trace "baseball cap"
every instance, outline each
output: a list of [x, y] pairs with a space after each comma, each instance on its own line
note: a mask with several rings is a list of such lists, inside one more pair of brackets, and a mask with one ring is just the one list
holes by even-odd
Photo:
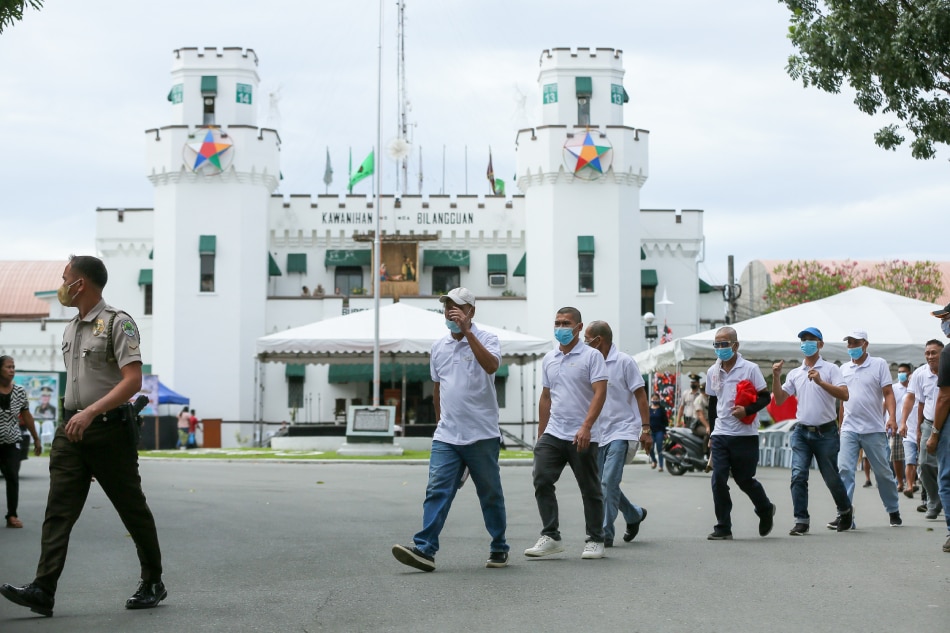
[[450, 290], [447, 294], [440, 297], [440, 302], [444, 303], [449, 300], [458, 305], [475, 305], [475, 298], [473, 293], [469, 289], [462, 287], [461, 287]]
[[816, 337], [821, 341], [823, 341], [823, 336], [819, 329], [814, 327], [808, 327], [799, 332], [797, 336], [801, 339], [804, 335], [808, 334], [812, 335]]
[[867, 331], [863, 330], [854, 330], [845, 336], [843, 340], [847, 340], [848, 338], [859, 339], [869, 341]]
[[950, 315], [950, 302], [946, 306], [940, 309], [936, 310], [931, 313], [934, 317], [943, 318]]

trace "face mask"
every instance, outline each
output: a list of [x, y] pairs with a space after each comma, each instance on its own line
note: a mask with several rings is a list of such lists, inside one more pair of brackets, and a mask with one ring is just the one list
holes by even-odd
[[75, 299], [75, 296], [70, 297], [69, 293], [69, 289], [80, 281], [79, 278], [71, 284], [67, 285], [65, 283], [58, 289], [57, 293], [57, 297], [60, 303], [65, 307], [69, 307], [73, 299]]
[[660, 401], [658, 400], [653, 400], [652, 403], [653, 406], [657, 407], [660, 405]]
[[801, 350], [803, 354], [807, 357], [813, 356], [818, 350], [818, 345], [817, 341], [808, 340], [801, 343]]
[[733, 357], [734, 353], [733, 349], [730, 347], [726, 348], [716, 348], [715, 352], [718, 359], [724, 362], [729, 361]]
[[907, 373], [905, 372], [898, 372], [897, 377], [898, 381], [903, 383], [907, 381]]
[[446, 326], [451, 332], [456, 334], [461, 332], [461, 328], [453, 321], [446, 319]]
[[849, 355], [852, 360], [856, 360], [861, 357], [864, 353], [863, 347], [857, 347], [855, 348], [848, 348], [847, 350]]
[[561, 345], [566, 346], [570, 344], [574, 339], [574, 334], [572, 328], [555, 328], [554, 333], [555, 338]]
[[942, 331], [945, 335], [945, 336], [950, 337], [950, 320], [943, 320], [941, 323], [941, 327]]

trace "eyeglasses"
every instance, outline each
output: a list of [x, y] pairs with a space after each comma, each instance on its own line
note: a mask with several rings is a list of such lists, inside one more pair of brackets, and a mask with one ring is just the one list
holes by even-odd
[[733, 343], [729, 341], [717, 341], [713, 343], [713, 348], [718, 349], [723, 349], [731, 347]]

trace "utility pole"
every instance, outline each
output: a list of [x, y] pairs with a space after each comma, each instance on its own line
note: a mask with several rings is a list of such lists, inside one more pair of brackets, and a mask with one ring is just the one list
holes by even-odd
[[737, 300], [741, 294], [741, 285], [735, 283], [734, 264], [734, 255], [728, 255], [728, 279], [727, 284], [723, 289], [723, 299], [728, 303], [727, 315], [726, 319], [728, 324], [732, 324], [736, 322], [737, 316]]

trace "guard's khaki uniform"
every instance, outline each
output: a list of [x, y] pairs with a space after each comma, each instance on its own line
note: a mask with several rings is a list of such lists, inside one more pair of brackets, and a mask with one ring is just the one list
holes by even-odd
[[[99, 417], [85, 430], [82, 440], [73, 443], [65, 436], [65, 423], [57, 428], [50, 454], [50, 488], [42, 537], [42, 550], [34, 584], [54, 595], [65, 563], [70, 533], [83, 508], [93, 476], [113, 504], [136, 546], [141, 566], [141, 579], [147, 582], [157, 582], [162, 576], [161, 554], [154, 520], [142, 490], [131, 424], [119, 408]], [[64, 405], [64, 421], [105, 395], [122, 380], [121, 368], [133, 362], [141, 362], [140, 338], [137, 326], [129, 315], [107, 305], [103, 299], [82, 320], [77, 315], [65, 328], [62, 349], [67, 372]]]

